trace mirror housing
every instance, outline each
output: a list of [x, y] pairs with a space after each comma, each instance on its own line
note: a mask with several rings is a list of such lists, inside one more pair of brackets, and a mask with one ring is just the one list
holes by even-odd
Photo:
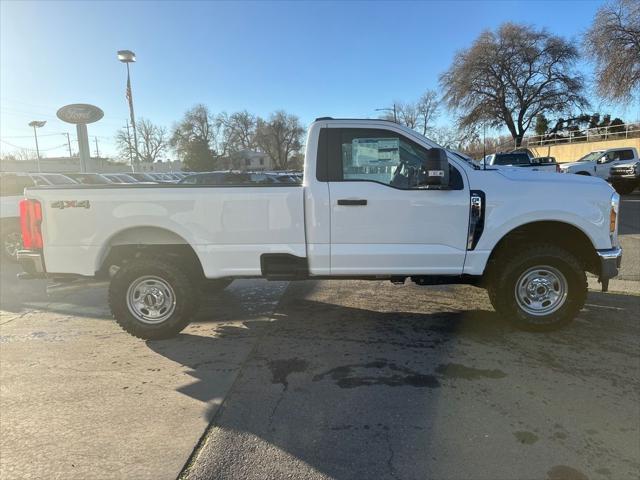
[[449, 165], [447, 153], [443, 148], [432, 148], [427, 151], [427, 155], [423, 163], [423, 169], [425, 177], [424, 181], [424, 185], [438, 187], [449, 187]]

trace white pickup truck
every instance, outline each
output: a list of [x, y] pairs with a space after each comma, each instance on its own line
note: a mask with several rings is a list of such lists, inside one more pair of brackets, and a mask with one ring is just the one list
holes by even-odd
[[560, 164], [560, 173], [572, 173], [587, 176], [595, 176], [606, 180], [610, 180], [611, 168], [620, 165], [633, 164], [638, 161], [638, 154], [635, 148], [631, 147], [622, 147], [595, 151], [591, 152], [575, 162], [569, 162]]
[[112, 185], [27, 188], [21, 208], [24, 248], [18, 255], [25, 270], [21, 278], [51, 277], [57, 282], [109, 281], [109, 304], [117, 322], [129, 333], [142, 338], [165, 338], [177, 334], [189, 323], [208, 284], [221, 289], [234, 278], [259, 277], [270, 279], [386, 279], [398, 284], [410, 279], [420, 285], [467, 283], [487, 288], [492, 303], [500, 315], [522, 329], [538, 331], [556, 329], [570, 322], [585, 302], [587, 286], [585, 270], [598, 275], [605, 291], [609, 279], [617, 274], [622, 253], [617, 238], [619, 197], [609, 185], [599, 179], [522, 170], [482, 170], [411, 130], [384, 120], [341, 120], [320, 117], [308, 129], [303, 184], [269, 183], [254, 186], [160, 185]]
[[497, 153], [484, 156], [484, 162], [481, 166], [485, 168], [501, 169], [512, 168], [528, 168], [533, 171], [560, 172], [560, 168], [553, 157], [539, 157], [531, 158], [526, 152], [512, 152], [508, 153]]

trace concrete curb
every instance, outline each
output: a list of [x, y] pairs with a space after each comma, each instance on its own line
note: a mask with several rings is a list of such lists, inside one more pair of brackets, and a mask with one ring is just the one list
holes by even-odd
[[[635, 280], [611, 279], [609, 285], [609, 292], [614, 293], [620, 293], [634, 295], [640, 295], [640, 281]], [[588, 277], [588, 290], [601, 291], [601, 285], [595, 277]]]

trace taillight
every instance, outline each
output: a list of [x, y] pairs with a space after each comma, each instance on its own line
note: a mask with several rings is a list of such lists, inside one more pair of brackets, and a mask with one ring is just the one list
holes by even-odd
[[25, 199], [20, 201], [20, 216], [23, 245], [26, 250], [33, 250], [42, 249], [43, 245], [43, 240], [41, 231], [42, 215], [41, 205], [38, 200]]

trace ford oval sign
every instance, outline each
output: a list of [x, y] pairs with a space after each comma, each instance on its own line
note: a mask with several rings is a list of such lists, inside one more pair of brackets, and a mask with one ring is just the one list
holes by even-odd
[[98, 107], [88, 104], [70, 104], [59, 109], [56, 114], [59, 119], [68, 123], [77, 124], [87, 124], [95, 122], [103, 118], [104, 112]]

